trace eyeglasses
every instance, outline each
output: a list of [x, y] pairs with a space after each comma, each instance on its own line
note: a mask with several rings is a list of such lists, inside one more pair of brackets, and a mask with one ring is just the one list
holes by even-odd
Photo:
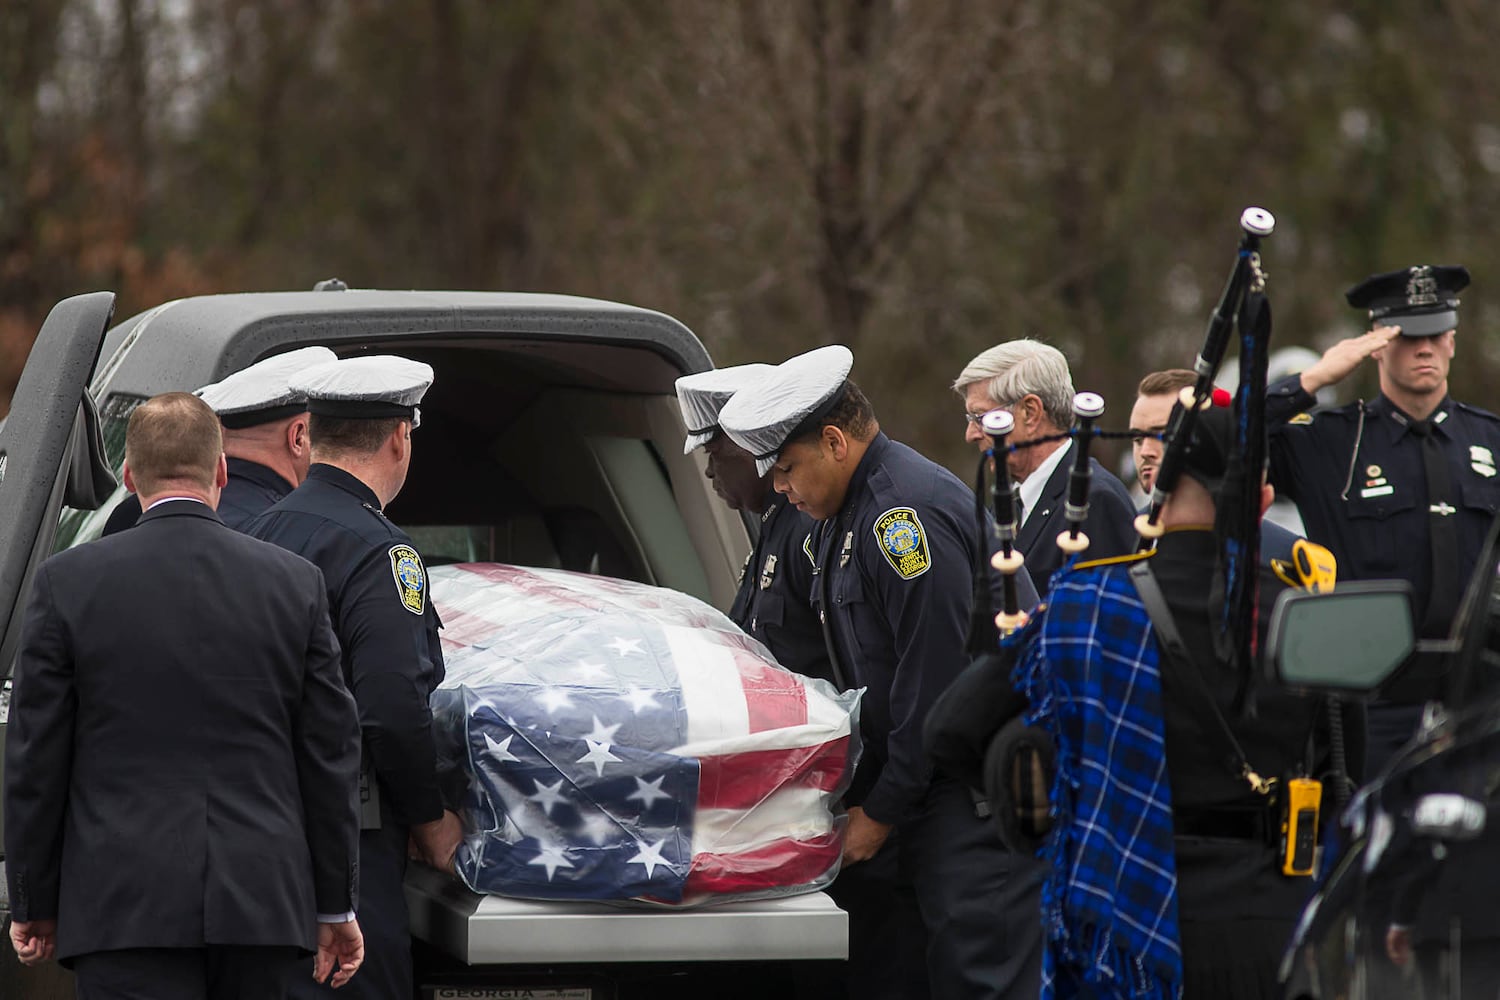
[[1009, 410], [1012, 404], [998, 404], [998, 405], [977, 413], [966, 410], [964, 415], [966, 420], [969, 425], [980, 425], [985, 415], [990, 412], [996, 409], [1004, 409]]

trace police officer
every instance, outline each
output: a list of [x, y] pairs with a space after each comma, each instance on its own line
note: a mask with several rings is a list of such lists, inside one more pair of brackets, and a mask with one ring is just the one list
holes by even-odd
[[[218, 516], [226, 525], [240, 531], [255, 517], [291, 491], [306, 477], [311, 458], [306, 397], [290, 388], [289, 380], [310, 367], [336, 360], [336, 354], [324, 347], [307, 347], [271, 357], [194, 392], [220, 416], [229, 479], [219, 498]], [[134, 524], [141, 512], [138, 498], [132, 493], [112, 511], [102, 533], [107, 536]]]
[[[1268, 388], [1267, 418], [1271, 426], [1271, 481], [1279, 493], [1297, 502], [1310, 538], [1333, 550], [1342, 579], [1402, 578], [1413, 583], [1422, 636], [1447, 637], [1468, 577], [1500, 501], [1496, 459], [1500, 454], [1500, 417], [1448, 397], [1448, 373], [1455, 352], [1459, 292], [1470, 283], [1464, 267], [1423, 265], [1371, 276], [1345, 293], [1350, 305], [1368, 311], [1372, 330], [1334, 345], [1302, 373], [1278, 381]], [[1417, 669], [1394, 683], [1371, 708], [1368, 772], [1381, 765], [1414, 732], [1423, 702], [1441, 696], [1442, 675]], [[1367, 357], [1376, 360], [1380, 394], [1334, 409], [1311, 412], [1315, 393], [1348, 377]]]
[[754, 364], [713, 370], [682, 377], [675, 383], [679, 404], [689, 432], [684, 448], [685, 454], [701, 446], [708, 457], [705, 472], [715, 492], [731, 510], [746, 511], [760, 518], [760, 532], [742, 571], [729, 617], [750, 635], [763, 642], [780, 664], [799, 673], [834, 681], [822, 630], [810, 601], [814, 566], [811, 539], [815, 521], [789, 504], [772, 486], [770, 476], [757, 471], [755, 459], [732, 441], [718, 426], [718, 413], [736, 392], [752, 384], [772, 366]]
[[[846, 348], [833, 345], [788, 360], [750, 391], [737, 394], [720, 413], [720, 424], [798, 510], [821, 522], [815, 540], [818, 570], [815, 594], [835, 658], [849, 683], [867, 688], [860, 707], [864, 754], [850, 790], [844, 859], [847, 874], [892, 861], [909, 875], [928, 937], [926, 967], [932, 996], [947, 998], [1034, 996], [1039, 980], [1038, 862], [1003, 851], [965, 786], [934, 774], [922, 750], [922, 723], [932, 702], [964, 665], [974, 575], [987, 553], [974, 525], [975, 498], [957, 477], [882, 433], [870, 403], [848, 376], [854, 358]], [[857, 902], [851, 909], [851, 974], [874, 978], [892, 955], [881, 951], [877, 918]], [[899, 995], [899, 986], [887, 982], [886, 995]]]
[[[420, 402], [433, 377], [430, 366], [394, 356], [369, 356], [322, 364], [298, 374], [291, 386], [306, 395], [311, 414], [312, 464], [305, 482], [249, 524], [248, 533], [301, 554], [321, 568], [328, 588], [330, 612], [342, 651], [343, 674], [358, 707], [364, 742], [365, 771], [361, 791], [366, 803], [360, 841], [361, 892], [356, 914], [366, 935], [367, 959], [352, 996], [411, 1000], [413, 980], [407, 911], [402, 886], [410, 841], [428, 864], [448, 870], [462, 831], [456, 814], [446, 807], [443, 783], [438, 772], [428, 697], [444, 675], [436, 612], [432, 609], [424, 566], [409, 537], [387, 519], [382, 509], [400, 492], [407, 474]], [[309, 996], [323, 992], [314, 982], [292, 983], [292, 996]], [[456, 804], [458, 790], [448, 790], [447, 803]]]

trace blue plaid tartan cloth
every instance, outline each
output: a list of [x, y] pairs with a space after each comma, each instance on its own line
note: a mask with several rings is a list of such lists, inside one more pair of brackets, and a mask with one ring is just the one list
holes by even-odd
[[1128, 998], [1132, 1000], [1175, 1000], [1180, 997], [1183, 973], [1178, 928], [1175, 862], [1158, 653], [1148, 615], [1122, 565], [1062, 571], [1054, 577], [1044, 612], [1005, 642], [1022, 644], [1013, 680], [1031, 701], [1028, 722], [1042, 727], [1056, 741], [1058, 769], [1051, 797], [1055, 825], [1042, 854], [1051, 867], [1043, 886], [1044, 953], [1041, 998]]

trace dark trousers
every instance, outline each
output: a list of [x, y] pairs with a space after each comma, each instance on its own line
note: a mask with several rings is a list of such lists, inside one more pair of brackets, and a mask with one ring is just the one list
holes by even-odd
[[843, 869], [827, 892], [849, 916], [849, 959], [845, 966], [848, 977], [839, 992], [860, 1000], [928, 1000], [926, 961], [927, 937], [912, 884], [899, 873], [899, 832], [895, 831], [873, 858]]
[[78, 1000], [279, 1000], [285, 996], [285, 982], [299, 969], [310, 977], [312, 959], [293, 947], [208, 946], [201, 948], [125, 949], [84, 954], [72, 959]]
[[1039, 993], [1042, 943], [1040, 890], [1046, 866], [1033, 856], [1009, 852], [1000, 844], [993, 821], [977, 817], [973, 797], [965, 786], [950, 779], [937, 779], [929, 790], [918, 818], [901, 828], [900, 852], [903, 872], [910, 872], [927, 935], [927, 966], [931, 995], [939, 1000], [972, 1000], [1032, 998]]
[[293, 980], [287, 995], [298, 1000], [329, 1000], [330, 996], [346, 1000], [412, 1000], [415, 989], [408, 914], [403, 885], [407, 861], [408, 828], [388, 823], [383, 829], [360, 832], [359, 877], [359, 897], [356, 915], [364, 938], [365, 956], [363, 964], [348, 984], [336, 991], [312, 980], [310, 972]]

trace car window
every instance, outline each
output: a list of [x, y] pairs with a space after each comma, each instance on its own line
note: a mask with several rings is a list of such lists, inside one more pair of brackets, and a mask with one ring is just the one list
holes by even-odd
[[[62, 510], [53, 548], [54, 553], [99, 538], [111, 511], [129, 494], [122, 483], [97, 511], [81, 510], [65, 506]], [[99, 407], [101, 432], [106, 455], [117, 479], [121, 479], [124, 460], [126, 430], [131, 413], [146, 397], [133, 395], [113, 394]]]

